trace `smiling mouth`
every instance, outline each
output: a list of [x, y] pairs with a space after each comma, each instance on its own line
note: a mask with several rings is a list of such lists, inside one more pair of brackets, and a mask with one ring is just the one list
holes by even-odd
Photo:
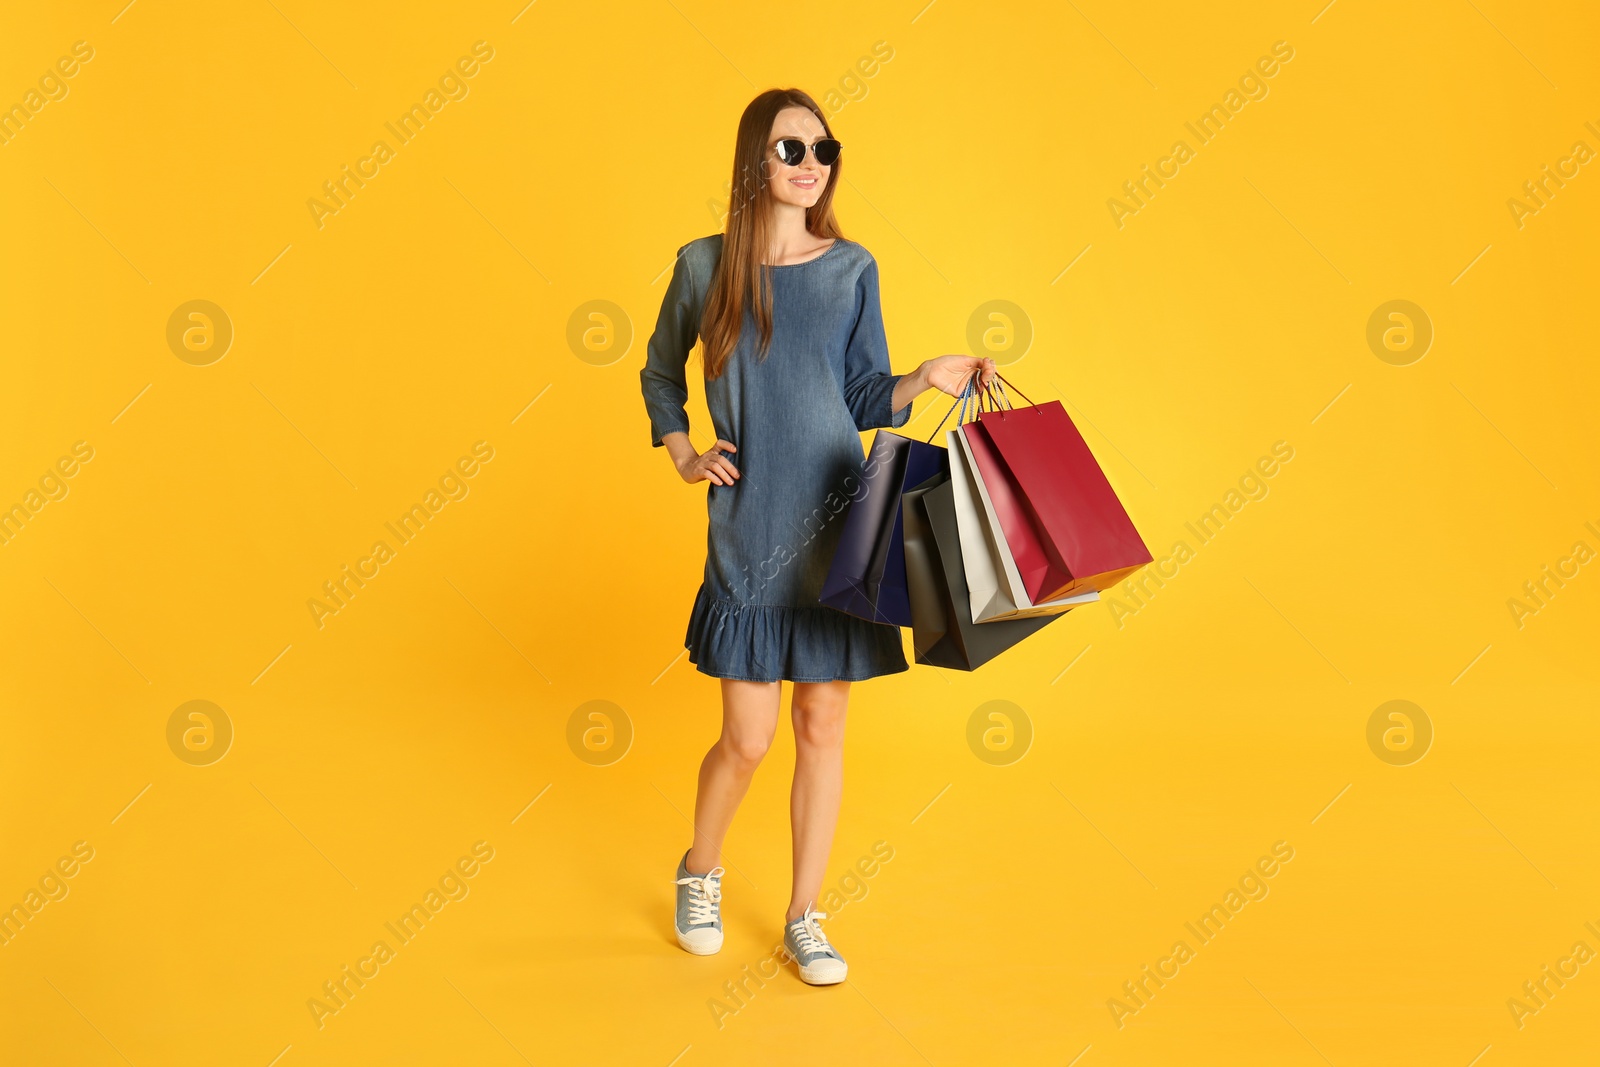
[[789, 179], [790, 183], [800, 188], [808, 189], [815, 188], [819, 180], [813, 177], [811, 178], [793, 178]]

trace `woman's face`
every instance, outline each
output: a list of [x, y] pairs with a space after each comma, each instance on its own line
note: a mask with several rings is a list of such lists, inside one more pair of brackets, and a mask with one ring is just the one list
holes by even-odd
[[775, 147], [777, 141], [786, 138], [797, 138], [809, 145], [828, 135], [821, 123], [808, 108], [790, 107], [778, 112], [767, 140], [763, 166], [773, 198], [779, 202], [809, 208], [817, 203], [830, 178], [831, 168], [818, 163], [809, 147], [801, 162], [794, 166], [785, 165], [778, 156]]

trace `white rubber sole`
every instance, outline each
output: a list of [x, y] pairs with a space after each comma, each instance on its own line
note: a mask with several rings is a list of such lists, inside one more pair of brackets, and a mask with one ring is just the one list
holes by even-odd
[[680, 947], [695, 955], [709, 955], [717, 953], [723, 945], [723, 935], [721, 931], [711, 930], [698, 930], [693, 932], [692, 936], [680, 931], [675, 930]]
[[847, 965], [835, 960], [827, 960], [798, 968], [801, 979], [809, 985], [831, 985], [843, 982], [847, 976]]

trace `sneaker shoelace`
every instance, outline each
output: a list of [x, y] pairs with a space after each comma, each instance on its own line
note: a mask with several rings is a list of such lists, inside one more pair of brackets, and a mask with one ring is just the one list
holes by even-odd
[[690, 891], [689, 909], [690, 925], [697, 925], [714, 922], [716, 918], [714, 905], [721, 901], [720, 878], [725, 872], [723, 867], [717, 866], [705, 874], [697, 876], [691, 874], [684, 878], [674, 880], [675, 884], [688, 886]]
[[795, 942], [802, 954], [821, 953], [833, 956], [837, 954], [827, 940], [817, 920], [828, 918], [826, 913], [814, 911], [808, 906], [794, 931]]

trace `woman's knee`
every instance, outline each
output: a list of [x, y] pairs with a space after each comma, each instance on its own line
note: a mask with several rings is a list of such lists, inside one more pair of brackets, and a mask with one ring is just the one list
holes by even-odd
[[792, 709], [797, 747], [817, 749], [832, 749], [842, 747], [844, 738], [847, 703], [843, 700], [831, 697], [797, 700]]
[[757, 683], [723, 680], [724, 709], [723, 728], [718, 743], [725, 759], [737, 767], [752, 771], [770, 748], [777, 725], [780, 695], [778, 683]]
[[723, 735], [719, 743], [729, 759], [736, 764], [753, 769], [759, 763], [770, 748], [773, 738], [771, 732], [752, 730], [744, 730]]

